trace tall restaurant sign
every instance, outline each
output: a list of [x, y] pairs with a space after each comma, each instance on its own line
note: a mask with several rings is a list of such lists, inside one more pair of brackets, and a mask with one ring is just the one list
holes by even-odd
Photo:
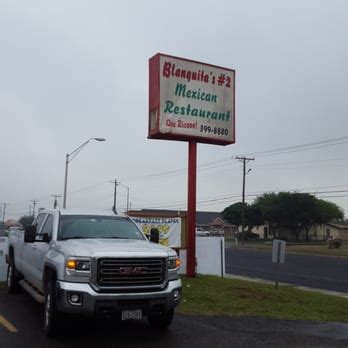
[[222, 145], [234, 144], [235, 140], [235, 70], [161, 54], [157, 54], [149, 60], [149, 125], [148, 138], [189, 141]]

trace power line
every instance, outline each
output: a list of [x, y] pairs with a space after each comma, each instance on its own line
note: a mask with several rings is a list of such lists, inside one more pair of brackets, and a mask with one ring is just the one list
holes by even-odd
[[339, 158], [335, 157], [337, 158], [321, 159], [312, 160], [298, 161], [292, 161], [282, 162], [270, 163], [252, 166], [255, 168], [259, 168], [264, 167], [270, 168], [273, 165], [277, 167], [283, 165], [290, 165], [305, 164], [309, 163], [328, 162], [341, 161], [348, 160], [348, 157], [341, 157]]
[[[242, 195], [238, 194], [231, 194], [229, 195], [200, 200], [197, 200], [197, 205], [217, 204], [232, 201], [240, 201]], [[172, 207], [181, 207], [186, 205], [186, 201], [177, 201], [175, 202], [171, 202], [152, 204], [145, 204], [148, 208], [146, 209], [156, 209]], [[245, 197], [248, 198], [257, 197], [270, 192], [296, 192], [296, 190], [266, 190], [267, 191], [262, 191], [245, 194]], [[314, 195], [319, 195], [331, 193], [343, 193], [348, 192], [348, 190], [331, 190], [327, 191], [317, 191], [311, 192], [309, 191], [301, 193], [306, 193]], [[346, 186], [348, 185], [343, 185]]]
[[[309, 150], [318, 149], [322, 147], [333, 146], [346, 143], [348, 142], [348, 136], [341, 137], [328, 139], [319, 141], [283, 147], [261, 151], [248, 153], [247, 155], [251, 155], [261, 157], [271, 156], [285, 154], [292, 152], [304, 151]], [[127, 178], [121, 180], [125, 181], [132, 181], [150, 179], [155, 179], [164, 178], [170, 176], [177, 175], [186, 174], [187, 168], [174, 170], [158, 173], [149, 174], [141, 176], [125, 179]], [[199, 165], [198, 168], [200, 171], [204, 170], [208, 170], [232, 164], [233, 156], [209, 162]], [[93, 190], [102, 186], [110, 181], [105, 181], [98, 184], [75, 190], [68, 192], [71, 194], [84, 192], [88, 191]], [[51, 196], [45, 196], [41, 198], [41, 200], [45, 198]], [[318, 162], [324, 161], [326, 160], [318, 160]], [[12, 204], [16, 204], [19, 202], [11, 203]]]
[[[345, 137], [333, 138], [320, 141], [307, 143], [296, 145], [284, 147], [249, 153], [245, 156], [255, 156], [262, 157], [271, 156], [295, 152], [317, 149], [341, 144], [348, 143], [348, 136], [343, 136]], [[132, 178], [128, 178], [127, 182], [128, 181], [139, 179], [152, 178], [157, 178], [161, 177], [181, 174], [185, 174], [188, 168], [183, 168], [185, 169], [173, 170], [160, 173], [149, 174]], [[198, 166], [198, 169], [203, 170], [215, 168], [224, 165], [226, 165], [226, 161], [230, 161], [234, 159], [233, 156], [209, 162]]]
[[311, 148], [317, 146], [323, 145], [326, 146], [332, 146], [340, 144], [347, 143], [348, 141], [348, 136], [342, 136], [344, 137], [332, 138], [328, 139], [314, 142], [307, 143], [296, 145], [291, 146], [283, 147], [261, 151], [246, 154], [249, 156], [259, 156], [265, 154], [269, 154], [275, 152], [277, 153], [280, 152], [291, 150], [299, 149], [306, 150], [304, 149], [308, 147]]
[[323, 196], [319, 195], [320, 198], [344, 198], [348, 197], [348, 195], [335, 195], [331, 196], [333, 195], [327, 196]]
[[92, 190], [99, 187], [104, 186], [104, 185], [109, 183], [111, 181], [105, 181], [101, 183], [100, 183], [90, 186], [86, 187], [71, 191], [68, 191], [69, 194], [79, 193], [82, 192]]

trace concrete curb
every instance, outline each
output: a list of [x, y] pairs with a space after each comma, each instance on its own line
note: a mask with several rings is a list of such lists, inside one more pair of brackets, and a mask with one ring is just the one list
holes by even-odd
[[[279, 283], [279, 285], [291, 286], [292, 287], [296, 289], [307, 291], [315, 292], [332, 296], [340, 297], [343, 298], [348, 299], [348, 293], [333, 291], [302, 286], [297, 285], [289, 283]], [[258, 278], [229, 274], [225, 274], [224, 277], [227, 278], [242, 280], [259, 283], [270, 285], [274, 285], [275, 283], [276, 282], [259, 278]]]

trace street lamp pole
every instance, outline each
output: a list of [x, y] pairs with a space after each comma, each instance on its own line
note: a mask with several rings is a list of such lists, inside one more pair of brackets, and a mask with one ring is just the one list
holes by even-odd
[[63, 199], [63, 206], [64, 210], [66, 208], [67, 192], [68, 171], [68, 166], [69, 164], [84, 147], [92, 140], [100, 141], [101, 142], [107, 140], [104, 138], [89, 138], [89, 139], [80, 145], [74, 150], [71, 153], [67, 154], [66, 153], [65, 170], [64, 190]]
[[65, 178], [64, 185], [63, 202], [63, 207], [65, 210], [66, 206], [67, 190], [67, 186], [68, 170], [69, 158], [69, 154], [66, 154], [65, 171]]
[[9, 203], [0, 203], [3, 207], [2, 210], [3, 215], [2, 216], [2, 220], [4, 224], [5, 221], [6, 207], [8, 204]]

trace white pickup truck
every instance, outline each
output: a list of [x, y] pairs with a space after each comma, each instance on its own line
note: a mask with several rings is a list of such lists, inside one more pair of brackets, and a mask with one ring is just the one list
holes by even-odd
[[178, 275], [180, 262], [175, 251], [152, 242], [158, 240], [158, 231], [152, 231], [150, 242], [128, 216], [64, 210], [47, 210], [40, 212], [32, 225], [23, 230], [12, 230], [9, 235], [6, 259], [8, 264], [7, 281], [9, 294], [16, 292], [20, 286], [28, 292], [39, 302], [45, 305], [44, 316], [44, 331], [49, 336], [59, 335], [63, 313], [71, 313], [93, 316], [119, 316], [122, 320], [133, 319], [140, 319], [145, 315], [151, 325], [161, 328], [169, 326], [173, 319], [174, 309], [180, 302], [182, 285]]

